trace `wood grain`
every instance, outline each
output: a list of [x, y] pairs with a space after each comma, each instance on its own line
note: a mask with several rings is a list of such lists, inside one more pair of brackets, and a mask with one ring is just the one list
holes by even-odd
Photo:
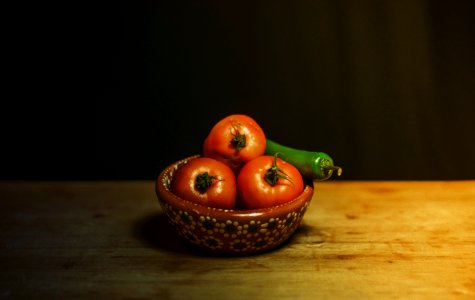
[[174, 235], [160, 211], [154, 192], [154, 183], [149, 181], [83, 182], [26, 182], [0, 181], [0, 299], [92, 299], [206, 299], [408, 299], [475, 299], [475, 181], [419, 182], [355, 182], [335, 181], [316, 184], [316, 192], [303, 223], [291, 240], [279, 249], [261, 255], [241, 257], [210, 257], [191, 248]]

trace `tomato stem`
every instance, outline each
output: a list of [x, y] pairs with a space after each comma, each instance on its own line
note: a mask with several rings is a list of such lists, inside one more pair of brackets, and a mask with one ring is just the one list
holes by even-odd
[[287, 180], [293, 184], [293, 183], [289, 176], [281, 169], [277, 166], [277, 158], [279, 154], [280, 153], [275, 153], [274, 155], [274, 159], [272, 167], [268, 169], [268, 170], [265, 175], [265, 179], [267, 183], [268, 183], [272, 186], [276, 185], [279, 179], [280, 178], [286, 180]]
[[212, 180], [215, 179], [219, 179], [215, 176], [210, 176], [208, 172], [205, 172], [198, 175], [195, 180], [195, 188], [201, 192], [205, 192], [212, 184], [213, 183]]
[[234, 129], [236, 133], [232, 133], [233, 137], [230, 143], [237, 151], [239, 151], [246, 146], [246, 137], [245, 135], [240, 133], [239, 130], [239, 124], [235, 124], [237, 125], [233, 125], [233, 129]]

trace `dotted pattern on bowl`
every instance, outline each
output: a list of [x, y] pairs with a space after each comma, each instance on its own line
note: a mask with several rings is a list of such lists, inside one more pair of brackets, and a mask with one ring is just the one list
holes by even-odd
[[199, 215], [194, 212], [189, 212], [175, 209], [170, 205], [166, 203], [162, 203], [162, 207], [168, 216], [169, 221], [178, 233], [181, 236], [196, 246], [221, 252], [232, 252], [236, 253], [247, 252], [258, 252], [274, 248], [286, 240], [298, 227], [309, 204], [309, 201], [297, 211], [292, 212], [285, 215], [273, 217], [264, 220], [260, 217], [244, 222], [240, 222], [229, 219], [218, 220], [209, 216], [203, 215]]

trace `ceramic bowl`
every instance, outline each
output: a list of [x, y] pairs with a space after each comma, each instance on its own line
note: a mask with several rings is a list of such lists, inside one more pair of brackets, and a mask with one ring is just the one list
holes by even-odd
[[297, 229], [312, 199], [314, 189], [311, 182], [306, 183], [303, 193], [293, 200], [284, 204], [268, 208], [249, 210], [228, 210], [208, 207], [193, 203], [177, 196], [170, 191], [170, 184], [176, 170], [182, 165], [200, 155], [195, 155], [176, 162], [165, 168], [158, 177], [156, 184], [156, 191], [159, 202], [169, 221], [179, 235], [192, 244], [210, 253], [236, 255], [251, 254], [266, 251], [277, 247], [287, 240]]

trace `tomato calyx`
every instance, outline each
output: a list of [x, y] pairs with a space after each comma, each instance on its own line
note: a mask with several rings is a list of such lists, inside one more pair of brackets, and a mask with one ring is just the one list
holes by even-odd
[[198, 191], [203, 192], [204, 192], [212, 185], [213, 181], [213, 180], [217, 180], [219, 179], [215, 176], [211, 176], [208, 172], [205, 172], [198, 175], [195, 180], [195, 187]]
[[264, 176], [266, 182], [272, 186], [276, 185], [279, 179], [280, 178], [288, 181], [293, 184], [293, 183], [289, 176], [281, 169], [277, 166], [277, 158], [279, 153], [275, 153], [274, 156], [274, 160], [271, 168], [268, 169]]
[[246, 136], [238, 132], [237, 132], [231, 141], [231, 145], [238, 151], [239, 151], [246, 146]]
[[238, 151], [239, 151], [246, 146], [246, 137], [245, 135], [240, 133], [239, 130], [240, 125], [239, 123], [233, 125], [233, 129], [235, 130], [235, 133], [232, 133], [233, 137], [230, 142], [233, 147]]

